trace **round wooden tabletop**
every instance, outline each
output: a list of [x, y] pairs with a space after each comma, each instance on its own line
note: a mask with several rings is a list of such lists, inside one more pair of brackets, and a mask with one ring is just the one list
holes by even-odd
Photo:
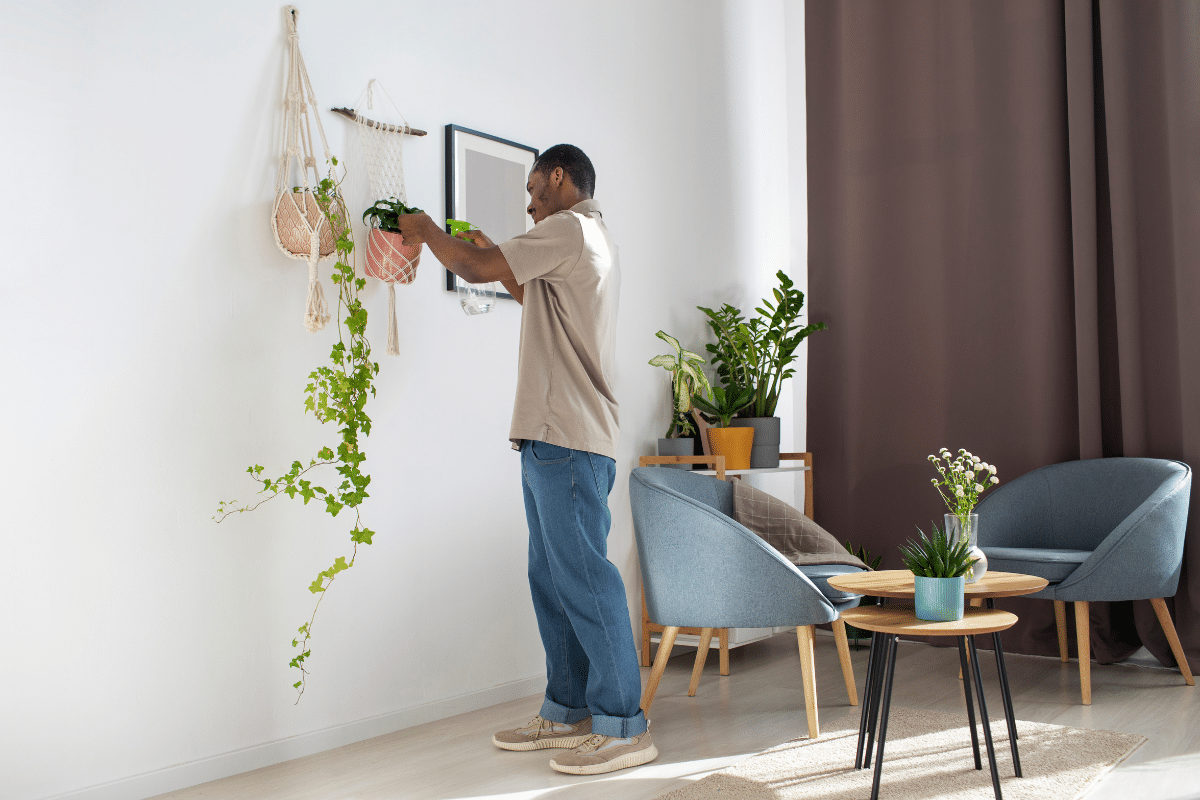
[[[833, 576], [827, 579], [830, 586], [844, 592], [899, 599], [912, 599], [915, 593], [913, 572], [907, 570], [884, 570], [849, 573]], [[967, 599], [1026, 595], [1039, 591], [1049, 585], [1046, 579], [1026, 574], [988, 571], [978, 582], [965, 584], [964, 594]]]
[[914, 609], [894, 606], [870, 606], [854, 608], [841, 612], [841, 620], [857, 628], [890, 634], [934, 636], [965, 636], [992, 633], [1004, 630], [1015, 624], [1018, 618], [1012, 613], [1000, 610], [968, 607], [964, 609], [964, 619], [955, 621], [939, 622], [916, 619]]

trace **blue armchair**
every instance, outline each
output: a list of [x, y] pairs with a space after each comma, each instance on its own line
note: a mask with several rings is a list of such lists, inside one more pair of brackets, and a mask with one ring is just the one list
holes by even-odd
[[827, 622], [834, 623], [844, 677], [852, 705], [858, 704], [844, 626], [838, 612], [858, 604], [859, 596], [840, 593], [821, 580], [839, 572], [856, 571], [854, 567], [805, 567], [815, 574], [812, 580], [762, 539], [733, 519], [733, 486], [725, 481], [684, 471], [639, 466], [630, 475], [630, 497], [648, 617], [665, 628], [642, 701], [642, 709], [648, 712], [680, 628], [701, 628], [700, 645], [689, 694], [694, 694], [713, 628], [796, 626], [809, 737], [819, 736], [813, 651], [814, 625]]
[[1083, 705], [1091, 705], [1089, 601], [1151, 600], [1187, 684], [1195, 685], [1164, 599], [1175, 594], [1179, 581], [1192, 478], [1190, 467], [1182, 462], [1147, 458], [1108, 458], [1068, 462], [1040, 468], [998, 488], [979, 505], [980, 525], [978, 543], [986, 555], [990, 569], [1038, 575], [1051, 583], [1034, 597], [1054, 600], [1061, 661], [1067, 662], [1066, 602], [1074, 602]]

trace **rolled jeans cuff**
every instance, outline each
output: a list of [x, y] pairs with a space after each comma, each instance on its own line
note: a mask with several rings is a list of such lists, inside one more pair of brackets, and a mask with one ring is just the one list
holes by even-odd
[[640, 735], [647, 730], [648, 725], [643, 712], [639, 710], [635, 717], [618, 717], [592, 714], [592, 733], [617, 738], [632, 738]]
[[572, 725], [592, 716], [588, 708], [570, 708], [555, 702], [546, 697], [540, 712], [541, 717], [552, 722]]

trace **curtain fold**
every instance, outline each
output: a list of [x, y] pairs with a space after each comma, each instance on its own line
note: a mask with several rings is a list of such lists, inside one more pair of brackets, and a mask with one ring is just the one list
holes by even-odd
[[[899, 567], [897, 545], [943, 513], [926, 456], [942, 447], [965, 448], [999, 467], [1002, 482], [1049, 463], [1113, 455], [1176, 458], [1200, 467], [1200, 313], [1200, 132], [1198, 5], [1186, 2], [1099, 0], [860, 3], [853, 0], [809, 0], [806, 9], [810, 316], [831, 325], [809, 352], [809, 449], [820, 454], [817, 506], [828, 529], [885, 554], [885, 566]], [[1093, 653], [1100, 662], [1123, 659], [1143, 643], [1165, 664], [1175, 663], [1148, 602], [1092, 604]], [[1200, 504], [1190, 518], [1183, 576], [1174, 603], [1180, 637], [1194, 668], [1200, 660]], [[1055, 655], [1057, 647], [1051, 603], [1026, 600], [1005, 602], [1022, 620], [1004, 639], [1015, 652]]]

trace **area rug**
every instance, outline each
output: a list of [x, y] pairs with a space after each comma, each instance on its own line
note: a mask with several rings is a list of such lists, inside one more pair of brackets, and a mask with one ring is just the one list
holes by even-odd
[[[787, 742], [662, 796], [659, 800], [823, 800], [870, 800], [873, 770], [853, 770], [858, 730], [857, 715], [851, 728], [826, 731], [815, 741], [804, 739]], [[911, 800], [931, 798], [986, 800], [994, 797], [981, 725], [979, 731], [983, 769], [975, 771], [966, 716], [895, 707], [891, 708], [879, 800]], [[991, 721], [1004, 800], [1071, 800], [1085, 794], [1099, 779], [1147, 739], [1141, 735], [1066, 727], [1043, 723], [1017, 721], [1019, 752], [1024, 778], [1014, 777], [1005, 722]]]

